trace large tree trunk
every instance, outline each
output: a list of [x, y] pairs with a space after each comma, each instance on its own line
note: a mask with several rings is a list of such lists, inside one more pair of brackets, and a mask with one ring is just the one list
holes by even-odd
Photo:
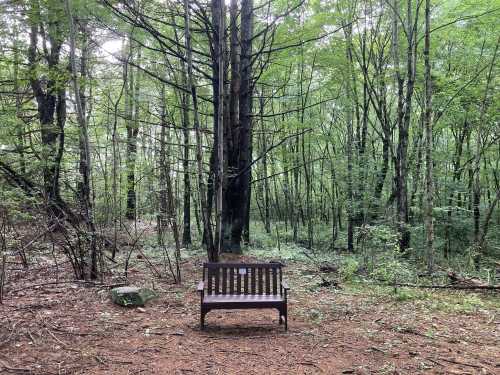
[[217, 192], [216, 197], [216, 244], [218, 253], [222, 253], [223, 237], [223, 194], [224, 172], [224, 127], [226, 122], [224, 117], [225, 81], [224, 76], [225, 68], [224, 58], [225, 47], [225, 24], [224, 5], [222, 2], [219, 9], [220, 15], [219, 19], [218, 40], [217, 60], [218, 68], [218, 116], [217, 137], [218, 141], [217, 146], [217, 159], [216, 188]]
[[[213, 146], [209, 162], [210, 168], [207, 183], [207, 212], [210, 217], [212, 212], [214, 197], [216, 193], [217, 173], [217, 169], [219, 164], [218, 157], [218, 147], [219, 143], [225, 140], [219, 140], [219, 121], [224, 118], [224, 113], [218, 113], [224, 110], [224, 103], [219, 103], [221, 99], [226, 97], [223, 92], [219, 92], [227, 86], [219, 82], [219, 76], [224, 77], [224, 64], [219, 59], [219, 50], [225, 46], [218, 47], [220, 42], [225, 43], [225, 37], [219, 38], [219, 34], [223, 20], [220, 18], [223, 16], [224, 2], [220, 0], [211, 0], [212, 26], [212, 34], [210, 35], [212, 42], [211, 54], [212, 72], [213, 108], [213, 135], [214, 133]], [[208, 236], [212, 235], [204, 228], [203, 239], [203, 243], [208, 247]], [[223, 211], [228, 210], [225, 206], [226, 202], [223, 202]], [[218, 72], [222, 72], [221, 76]], [[217, 236], [219, 231], [217, 229]]]
[[[62, 80], [62, 70], [59, 66], [60, 53], [64, 40], [64, 36], [58, 15], [62, 10], [49, 3], [47, 11], [50, 27], [43, 26], [48, 32], [40, 34], [38, 29], [42, 27], [39, 3], [33, 2], [29, 13], [30, 29], [30, 44], [28, 54], [30, 83], [36, 100], [39, 119], [42, 145], [41, 160], [43, 160], [43, 188], [50, 222], [67, 216], [68, 211], [65, 202], [61, 199], [59, 182], [60, 166], [64, 150], [64, 128], [66, 117], [65, 84]], [[38, 61], [39, 61], [37, 48], [39, 37], [44, 38], [43, 42], [47, 47], [44, 52], [50, 74], [45, 84], [39, 76]], [[49, 43], [45, 40], [46, 36]]]
[[230, 7], [230, 58], [231, 74], [230, 85], [229, 108], [229, 122], [225, 128], [224, 136], [227, 162], [226, 176], [224, 196], [224, 250], [231, 251], [231, 240], [232, 222], [235, 208], [232, 203], [237, 199], [234, 195], [236, 193], [234, 189], [230, 184], [234, 175], [238, 173], [238, 151], [240, 126], [239, 117], [239, 102], [241, 81], [240, 72], [240, 41], [238, 23], [238, 2], [235, 0], [231, 0]]
[[250, 192], [250, 166], [251, 158], [250, 149], [252, 118], [252, 92], [253, 88], [252, 75], [252, 61], [253, 15], [253, 0], [242, 0], [241, 7], [241, 64], [240, 68], [241, 84], [239, 100], [239, 134], [238, 151], [239, 155], [238, 166], [238, 172], [234, 179], [229, 182], [231, 188], [239, 193], [239, 199], [233, 200], [232, 205], [234, 207], [231, 232], [231, 248], [233, 252], [241, 253], [241, 239], [247, 213], [247, 204]]

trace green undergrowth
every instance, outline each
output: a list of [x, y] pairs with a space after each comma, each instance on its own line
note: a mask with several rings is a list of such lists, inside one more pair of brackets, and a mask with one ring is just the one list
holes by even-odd
[[472, 291], [438, 290], [411, 288], [400, 288], [373, 286], [362, 285], [358, 284], [357, 287], [365, 289], [365, 295], [369, 295], [375, 299], [384, 299], [384, 301], [400, 305], [408, 305], [408, 307], [451, 313], [474, 313], [482, 311], [494, 311], [500, 309], [500, 299], [497, 295], [490, 293], [476, 293]]
[[[358, 249], [354, 254], [336, 249], [308, 249], [295, 243], [285, 242], [281, 239], [278, 243], [275, 235], [270, 235], [261, 230], [254, 230], [253, 235], [254, 240], [245, 250], [246, 254], [251, 255], [262, 261], [280, 260], [287, 264], [292, 264], [299, 268], [305, 268], [311, 271], [292, 276], [300, 288], [313, 293], [324, 288], [324, 280], [336, 281], [326, 288], [335, 289], [339, 284], [343, 293], [380, 302], [398, 305], [402, 308], [414, 308], [451, 313], [473, 313], [483, 311], [500, 310], [500, 299], [497, 294], [488, 292], [460, 291], [445, 289], [429, 289], [414, 287], [394, 287], [393, 284], [429, 285], [434, 284], [444, 285], [449, 283], [445, 269], [456, 270], [463, 275], [488, 280], [488, 270], [484, 269], [479, 273], [468, 266], [466, 257], [455, 257], [445, 262], [438, 258], [436, 272], [430, 277], [425, 277], [426, 263], [413, 254], [402, 254], [397, 251], [397, 236], [390, 228], [382, 226], [377, 228], [369, 228], [364, 235], [364, 248], [360, 245], [361, 239], [357, 243]], [[313, 309], [307, 313], [312, 321], [321, 321], [322, 313]], [[335, 272], [322, 273], [321, 268], [325, 266], [332, 268]]]
[[[329, 289], [335, 299], [335, 293], [341, 291], [342, 294], [366, 300], [371, 303], [386, 303], [405, 308], [414, 308], [452, 313], [473, 313], [483, 310], [500, 310], [500, 299], [497, 294], [485, 292], [481, 293], [443, 289], [427, 289], [415, 287], [394, 287], [394, 284], [428, 285], [435, 284], [445, 285], [449, 282], [446, 270], [452, 269], [465, 276], [472, 276], [487, 280], [487, 268], [478, 274], [468, 266], [466, 257], [449, 259], [447, 263], [437, 263], [437, 271], [430, 277], [425, 276], [426, 266], [425, 262], [413, 253], [402, 254], [397, 250], [398, 236], [392, 229], [386, 226], [368, 227], [358, 234], [355, 253], [349, 253], [344, 250], [339, 238], [340, 247], [324, 247], [308, 249], [301, 242], [297, 243], [291, 242], [290, 231], [286, 232], [283, 227], [269, 234], [257, 223], [253, 223], [250, 243], [244, 246], [243, 253], [260, 261], [281, 261], [290, 267], [287, 277], [294, 289], [304, 295], [324, 292]], [[165, 256], [164, 250], [157, 245], [157, 238], [145, 238], [143, 250], [148, 256], [160, 258]], [[194, 245], [181, 251], [182, 259], [203, 257], [207, 254], [201, 246]], [[320, 323], [324, 314], [322, 309], [306, 308], [302, 313], [311, 321]], [[173, 256], [173, 240], [167, 238], [167, 251]]]

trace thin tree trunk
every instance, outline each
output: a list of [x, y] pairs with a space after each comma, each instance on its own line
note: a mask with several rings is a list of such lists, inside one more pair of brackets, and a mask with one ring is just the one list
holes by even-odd
[[263, 156], [262, 161], [263, 175], [264, 193], [264, 226], [266, 233], [271, 234], [270, 219], [270, 193], [268, 177], [268, 156], [266, 151], [268, 147], [267, 142], [267, 137], [265, 133], [264, 120], [264, 105], [265, 107], [264, 98], [264, 89], [262, 86], [259, 98], [259, 110], [261, 130], [262, 148]]
[[[463, 126], [457, 139], [455, 139], [455, 145], [456, 149], [454, 154], [453, 167], [453, 172], [452, 183], [454, 184], [460, 180], [461, 172], [460, 166], [463, 150], [463, 145], [466, 138], [470, 130], [469, 129], [468, 121], [466, 116]], [[452, 211], [451, 207], [453, 203], [455, 192], [456, 191], [452, 190], [449, 195], [447, 205], [447, 217], [445, 225], [445, 239], [444, 254], [445, 258], [449, 258], [451, 251], [451, 239], [450, 234], [452, 215]]]
[[346, 145], [347, 161], [347, 197], [348, 201], [347, 206], [347, 215], [348, 219], [347, 226], [347, 245], [348, 251], [354, 251], [354, 212], [353, 177], [353, 143], [354, 139], [353, 128], [353, 111], [352, 107], [353, 95], [352, 82], [350, 78], [352, 74], [353, 67], [352, 50], [352, 25], [350, 24], [344, 28], [346, 40], [346, 55], [349, 66], [349, 75], [347, 79], [345, 79], [347, 96], [346, 120], [347, 130], [347, 141]]
[[15, 97], [16, 120], [17, 122], [16, 127], [17, 139], [18, 143], [17, 148], [19, 155], [20, 169], [22, 176], [26, 175], [26, 169], [24, 133], [25, 128], [23, 120], [21, 116], [22, 112], [21, 94], [19, 84], [19, 71], [20, 61], [19, 46], [18, 29], [17, 24], [15, 21], [13, 24], [13, 34], [14, 40], [13, 44], [14, 62], [14, 68], [13, 66], [14, 74], [13, 78]]
[[[139, 131], [139, 106], [138, 102], [139, 96], [140, 78], [135, 75], [139, 75], [139, 69], [135, 72], [133, 66], [127, 66], [128, 71], [128, 88], [126, 98], [126, 109], [127, 149], [127, 195], [126, 218], [129, 220], [135, 220], [137, 215], [136, 179], [135, 174], [137, 154], [137, 139]], [[140, 49], [138, 46], [137, 61], [140, 62]], [[131, 55], [135, 53], [133, 45], [131, 46]], [[132, 45], [134, 43], [131, 36], [129, 40]]]
[[[76, 32], [71, 8], [69, 0], [65, 0], [66, 12], [69, 20], [70, 36], [70, 60], [78, 123], [80, 128], [80, 167], [81, 181], [80, 198], [84, 216], [90, 236], [89, 245], [89, 255], [90, 259], [84, 263], [83, 268], [85, 271], [85, 265], [90, 265], [90, 268], [83, 277], [85, 278], [89, 277], [93, 280], [98, 278], [97, 262], [96, 229], [93, 216], [93, 208], [91, 196], [91, 154], [86, 111], [85, 88], [80, 86], [77, 74], [77, 67], [75, 54], [76, 42]], [[86, 42], [87, 31], [84, 23], [83, 28], [83, 33], [84, 41], [81, 47], [81, 77], [84, 83], [87, 75], [88, 46]]]
[[188, 0], [184, 0], [185, 24], [185, 35], [186, 55], [188, 74], [187, 88], [192, 96], [194, 123], [196, 138], [196, 153], [198, 177], [199, 198], [201, 205], [201, 213], [204, 230], [205, 243], [207, 247], [207, 253], [209, 260], [214, 262], [218, 261], [218, 254], [217, 249], [214, 245], [211, 223], [211, 218], [208, 209], [206, 190], [204, 180], [203, 171], [202, 137], [200, 128], [198, 106], [198, 100], [196, 90], [196, 86], [193, 84], [194, 80], [193, 75], [192, 54], [190, 26], [189, 5]]
[[407, 25], [406, 29], [407, 41], [406, 82], [406, 92], [404, 92], [404, 80], [401, 76], [399, 62], [399, 52], [398, 21], [399, 0], [394, 0], [393, 7], [393, 53], [394, 57], [396, 82], [398, 87], [398, 99], [397, 122], [399, 138], [395, 160], [395, 168], [396, 174], [395, 178], [398, 225], [400, 236], [399, 247], [401, 251], [405, 251], [410, 245], [408, 197], [407, 177], [408, 173], [407, 156], [408, 143], [412, 106], [412, 101], [414, 89], [415, 74], [414, 63], [414, 50], [416, 43], [415, 29], [413, 17], [413, 1], [407, 0]]
[[[474, 173], [473, 196], [474, 231], [474, 238], [476, 249], [476, 254], [474, 261], [477, 269], [479, 269], [481, 257], [482, 257], [484, 241], [481, 231], [480, 224], [480, 212], [481, 190], [480, 167], [481, 158], [483, 146], [482, 133], [483, 122], [487, 107], [487, 101], [490, 87], [493, 77], [493, 71], [500, 42], [500, 37], [498, 37], [486, 80], [485, 90], [481, 106], [476, 139], [476, 153], [474, 159]], [[495, 204], [489, 205], [495, 207], [497, 199], [495, 199]]]
[[216, 202], [216, 241], [217, 251], [220, 255], [222, 251], [223, 239], [223, 193], [224, 171], [224, 87], [224, 46], [225, 24], [224, 5], [220, 3], [220, 9], [218, 9], [220, 13], [218, 34], [218, 47], [217, 56], [219, 69], [218, 70], [218, 115], [217, 139], [219, 140], [217, 144], [217, 178], [216, 185], [217, 189]]
[[[190, 152], [189, 123], [189, 114], [188, 110], [189, 102], [189, 97], [185, 92], [180, 93], [182, 100], [183, 114], [182, 118], [183, 124], [183, 171], [184, 175], [183, 178], [184, 182], [183, 201], [183, 228], [182, 243], [185, 248], [192, 243], [191, 234], [191, 186], [189, 162]], [[183, 70], [184, 84], [186, 80], [184, 69], [184, 62], [183, 65]]]
[[431, 76], [430, 51], [430, 0], [425, 0], [425, 41], [424, 50], [425, 72], [425, 115], [424, 119], [425, 129], [425, 158], [426, 162], [425, 185], [426, 187], [425, 192], [426, 196], [425, 215], [426, 238], [427, 258], [427, 263], [429, 275], [433, 272], [434, 266], [434, 237], [433, 196], [434, 192], [433, 177], [433, 140], [432, 105], [432, 87]]

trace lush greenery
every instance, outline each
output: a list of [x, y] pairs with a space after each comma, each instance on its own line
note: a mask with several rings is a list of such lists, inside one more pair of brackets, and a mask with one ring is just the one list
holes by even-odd
[[[19, 223], [47, 224], [47, 229], [66, 233], [58, 248], [71, 258], [77, 277], [97, 277], [107, 259], [101, 254], [117, 250], [117, 233], [125, 231], [138, 243], [143, 222], [157, 224], [158, 235], [151, 239], [154, 250], [165, 249], [173, 278], [180, 280], [179, 258], [190, 248], [201, 248], [202, 237], [212, 260], [222, 250], [238, 252], [240, 239], [253, 249], [285, 258], [337, 262], [343, 280], [361, 277], [380, 280], [413, 282], [425, 268], [431, 273], [450, 267], [461, 272], [477, 272], [485, 279], [500, 254], [500, 168], [498, 62], [500, 1], [478, 0], [419, 1], [415, 0], [261, 1], [129, 1], [31, 0], [0, 5], [0, 207], [4, 224], [14, 229]], [[401, 299], [414, 298], [412, 294], [399, 295]]]

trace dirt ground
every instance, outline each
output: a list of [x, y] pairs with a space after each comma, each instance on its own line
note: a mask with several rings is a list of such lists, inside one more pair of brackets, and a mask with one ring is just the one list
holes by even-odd
[[40, 266], [38, 270], [10, 271], [4, 304], [0, 306], [0, 374], [282, 374], [500, 374], [500, 318], [497, 311], [490, 309], [478, 309], [467, 314], [428, 310], [417, 301], [403, 302], [395, 300], [389, 296], [355, 291], [321, 288], [309, 289], [307, 266], [289, 263], [285, 271], [291, 287], [289, 306], [289, 331], [285, 332], [277, 320], [277, 312], [271, 310], [213, 311], [208, 314], [206, 331], [199, 331], [199, 300], [195, 290], [203, 259], [197, 256], [185, 261], [182, 286], [172, 285], [165, 281], [146, 279], [141, 267], [131, 271], [132, 283], [155, 288], [161, 296], [142, 309], [123, 308], [113, 305], [109, 298], [109, 288], [83, 285], [71, 282], [55, 284], [53, 268]]

